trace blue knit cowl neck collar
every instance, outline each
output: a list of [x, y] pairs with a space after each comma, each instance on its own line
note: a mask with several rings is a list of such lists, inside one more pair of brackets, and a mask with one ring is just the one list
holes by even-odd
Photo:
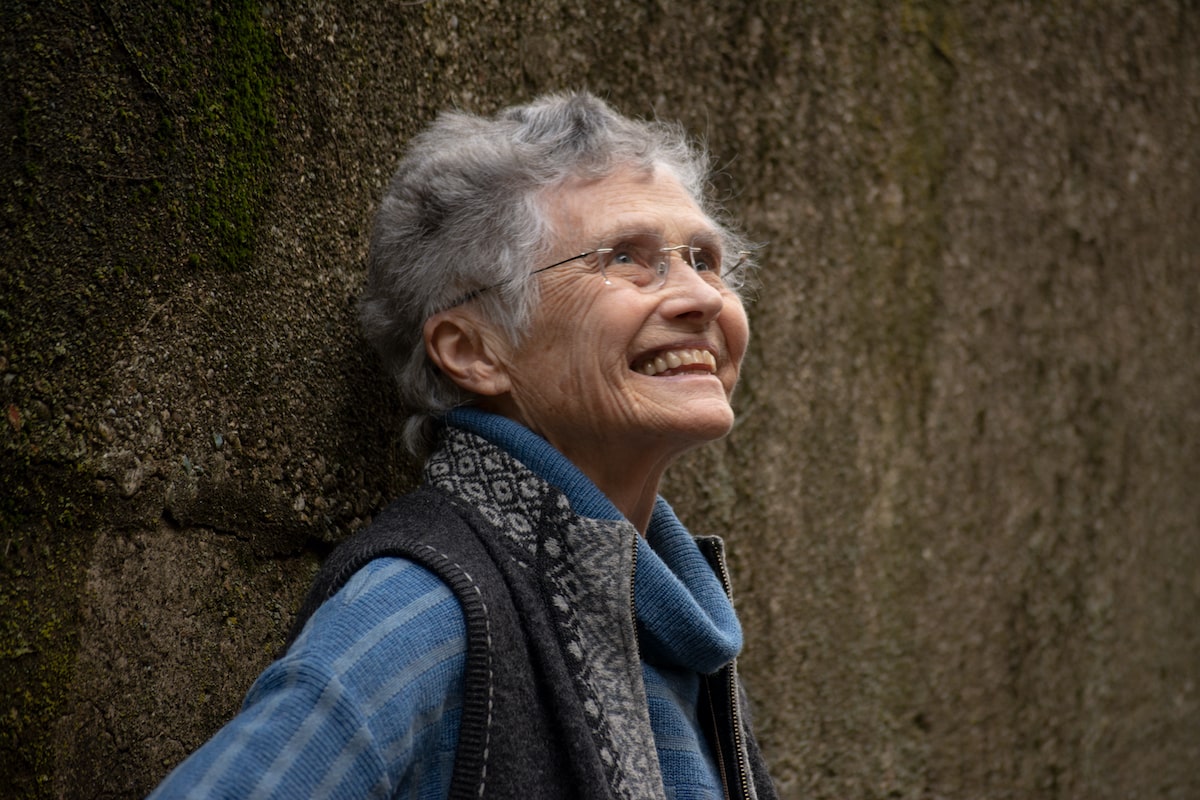
[[[712, 673], [735, 658], [742, 647], [742, 630], [732, 605], [719, 580], [688, 531], [665, 500], [658, 497], [645, 537], [639, 537], [634, 592], [642, 658], [650, 663], [687, 668], [703, 674]], [[623, 520], [623, 515], [586, 475], [544, 439], [511, 419], [472, 408], [457, 408], [446, 414], [445, 423], [475, 434], [499, 446], [547, 482], [563, 492], [577, 515], [598, 519]]]

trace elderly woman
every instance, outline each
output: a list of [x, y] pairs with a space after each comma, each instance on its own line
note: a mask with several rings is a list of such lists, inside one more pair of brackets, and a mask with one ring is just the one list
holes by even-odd
[[675, 127], [627, 120], [590, 95], [549, 96], [488, 119], [447, 113], [415, 139], [380, 205], [361, 310], [364, 328], [397, 384], [407, 414], [406, 443], [426, 460], [422, 487], [397, 501], [332, 555], [316, 579], [287, 653], [256, 680], [239, 715], [171, 775], [155, 796], [255, 797], [764, 798], [776, 796], [748, 724], [734, 664], [742, 643], [718, 539], [692, 537], [657, 491], [665, 469], [683, 452], [726, 435], [735, 421], [730, 404], [749, 334], [739, 294], [747, 249], [705, 202], [706, 163]]

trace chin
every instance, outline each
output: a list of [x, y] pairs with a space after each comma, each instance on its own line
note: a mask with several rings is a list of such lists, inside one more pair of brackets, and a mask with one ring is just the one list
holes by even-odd
[[707, 407], [697, 408], [694, 405], [679, 409], [680, 414], [672, 420], [671, 431], [674, 436], [691, 442], [696, 446], [723, 438], [731, 431], [735, 419], [732, 409], [725, 403], [719, 404], [715, 402]]

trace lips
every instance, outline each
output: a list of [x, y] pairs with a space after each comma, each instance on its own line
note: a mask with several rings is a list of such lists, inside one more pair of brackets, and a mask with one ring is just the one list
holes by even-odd
[[700, 372], [715, 375], [717, 364], [715, 356], [709, 351], [704, 349], [683, 348], [660, 351], [636, 361], [632, 367], [634, 371], [647, 376], [673, 375], [685, 372]]

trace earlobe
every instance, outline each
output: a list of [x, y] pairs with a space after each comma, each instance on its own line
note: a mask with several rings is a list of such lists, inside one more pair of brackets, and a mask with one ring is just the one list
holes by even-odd
[[486, 328], [484, 322], [452, 309], [435, 315], [427, 320], [423, 328], [423, 336], [427, 354], [436, 366], [459, 387], [476, 395], [491, 397], [506, 394], [510, 389], [510, 383], [497, 347], [497, 335]]

